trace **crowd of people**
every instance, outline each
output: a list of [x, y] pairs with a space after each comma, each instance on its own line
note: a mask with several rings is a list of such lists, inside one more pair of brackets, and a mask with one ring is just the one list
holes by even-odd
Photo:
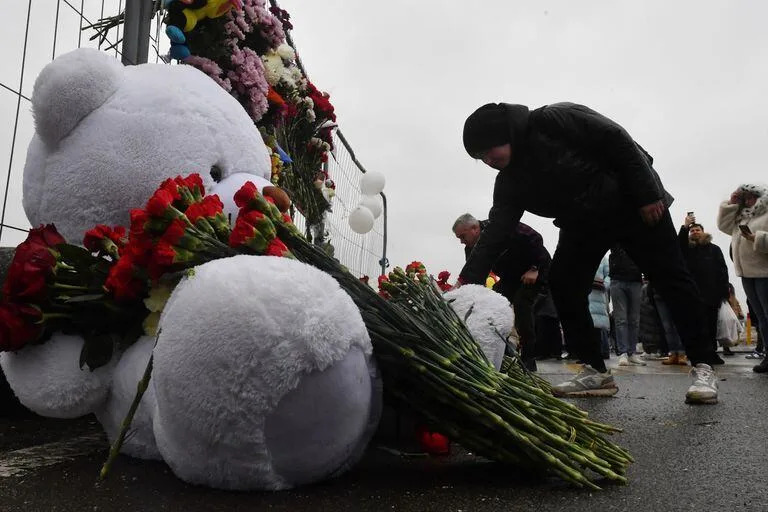
[[[606, 363], [612, 344], [621, 366], [645, 365], [648, 358], [663, 358], [663, 364], [690, 365], [693, 381], [686, 392], [686, 403], [711, 404], [718, 402], [718, 381], [713, 367], [724, 362], [718, 353], [718, 331], [728, 319], [744, 317], [735, 301], [724, 254], [690, 211], [677, 230], [668, 212], [673, 200], [653, 167], [653, 158], [617, 123], [583, 105], [562, 102], [532, 110], [522, 105], [491, 103], [480, 107], [464, 121], [463, 142], [467, 153], [497, 171], [493, 194], [493, 205], [486, 220], [480, 221], [468, 213], [458, 218], [452, 230], [465, 246], [467, 259], [456, 284], [482, 283], [491, 270], [502, 278], [497, 287], [514, 306], [525, 366], [535, 370], [534, 357], [560, 356], [561, 351], [583, 363], [582, 370], [571, 379], [552, 388], [557, 396], [612, 396], [619, 389]], [[729, 256], [746, 292], [751, 319], [756, 326], [768, 324], [768, 189], [749, 183], [739, 187], [720, 206], [716, 227], [732, 237]], [[552, 219], [560, 230], [556, 251], [550, 259], [539, 234], [519, 221], [525, 211]], [[763, 359], [753, 370], [768, 373], [768, 360], [760, 346], [753, 356]], [[722, 354], [731, 356], [730, 341], [724, 340]]]

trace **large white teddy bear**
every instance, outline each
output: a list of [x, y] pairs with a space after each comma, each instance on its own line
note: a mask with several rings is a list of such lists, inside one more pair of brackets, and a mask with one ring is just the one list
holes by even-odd
[[[370, 340], [356, 305], [330, 276], [298, 261], [274, 257], [238, 256], [201, 265], [175, 288], [161, 316], [151, 382], [143, 398], [122, 452], [136, 457], [163, 459], [179, 477], [188, 482], [228, 489], [283, 489], [331, 477], [350, 467], [361, 455], [379, 420], [381, 387], [372, 358]], [[31, 224], [54, 223], [70, 243], [79, 243], [86, 230], [97, 224], [127, 225], [129, 209], [142, 207], [163, 179], [181, 174], [200, 173], [208, 192], [231, 192], [247, 179], [265, 184], [270, 175], [269, 153], [257, 129], [239, 104], [208, 77], [192, 67], [150, 64], [126, 68], [107, 54], [84, 49], [61, 56], [45, 68], [36, 81], [32, 102], [37, 132], [29, 147], [24, 176], [24, 207]], [[47, 343], [0, 355], [0, 363], [14, 392], [27, 407], [44, 416], [71, 418], [94, 412], [110, 438], [115, 439], [156, 341], [146, 336], [94, 372], [78, 366], [83, 339], [78, 336], [55, 334]]]

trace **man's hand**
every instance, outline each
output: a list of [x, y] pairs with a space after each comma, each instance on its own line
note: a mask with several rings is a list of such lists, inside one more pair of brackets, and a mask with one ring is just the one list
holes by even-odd
[[644, 206], [639, 209], [639, 212], [644, 222], [648, 225], [655, 225], [660, 220], [664, 213], [666, 208], [661, 200], [655, 202]]
[[530, 269], [524, 273], [521, 277], [521, 282], [525, 285], [532, 285], [536, 283], [538, 276], [538, 270]]
[[697, 222], [696, 221], [695, 215], [687, 215], [684, 220], [684, 226], [688, 228], [693, 224]]

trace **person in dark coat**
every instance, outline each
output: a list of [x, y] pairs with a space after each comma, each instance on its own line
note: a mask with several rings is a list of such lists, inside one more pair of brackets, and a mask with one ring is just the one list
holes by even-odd
[[[490, 270], [500, 278], [494, 289], [508, 299], [513, 306], [515, 318], [515, 327], [520, 337], [520, 356], [526, 367], [531, 370], [536, 370], [535, 350], [536, 334], [534, 316], [535, 305], [540, 295], [546, 294], [546, 284], [551, 258], [543, 243], [541, 235], [531, 227], [519, 222], [504, 238], [503, 249], [494, 261]], [[460, 216], [453, 225], [453, 232], [465, 248], [465, 255], [467, 259], [489, 221], [479, 221], [469, 213]]]
[[616, 243], [620, 243], [632, 259], [653, 282], [668, 302], [688, 355], [695, 366], [692, 372], [694, 379], [686, 394], [686, 401], [694, 403], [715, 403], [717, 399], [717, 380], [711, 366], [717, 354], [702, 336], [699, 321], [703, 303], [696, 285], [686, 267], [677, 239], [676, 231], [667, 209], [672, 200], [652, 166], [653, 160], [620, 125], [587, 107], [571, 103], [559, 103], [531, 110], [522, 105], [491, 103], [478, 108], [465, 122], [463, 136], [464, 147], [471, 156], [498, 170], [489, 221], [460, 274], [459, 283], [481, 283], [504, 247], [507, 234], [514, 231], [524, 211], [553, 219], [560, 228], [559, 242], [550, 271], [550, 287], [566, 338], [578, 344], [579, 356], [586, 364], [580, 374], [565, 383], [554, 386], [553, 392], [559, 396], [609, 396], [617, 393], [617, 387], [600, 354], [600, 341], [595, 333], [587, 307], [587, 300], [595, 270], [604, 254]]
[[664, 358], [668, 351], [667, 342], [665, 335], [665, 330], [660, 317], [654, 298], [654, 293], [652, 287], [648, 281], [642, 282], [641, 295], [640, 320], [638, 337], [643, 346], [644, 352], [647, 359], [660, 360]]
[[[703, 225], [695, 223], [695, 216], [687, 215], [679, 231], [679, 242], [689, 270], [698, 286], [705, 305], [703, 320], [703, 325], [706, 338], [716, 352], [717, 348], [717, 328], [718, 314], [720, 307], [729, 297], [729, 281], [728, 270], [721, 249], [712, 242], [712, 236], [704, 231]], [[733, 355], [729, 351], [725, 351], [725, 355]], [[722, 358], [715, 363], [722, 364]]]

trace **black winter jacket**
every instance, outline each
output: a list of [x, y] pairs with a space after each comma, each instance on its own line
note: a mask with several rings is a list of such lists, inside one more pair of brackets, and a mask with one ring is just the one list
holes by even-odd
[[705, 234], [704, 238], [695, 243], [689, 240], [689, 229], [683, 225], [679, 232], [679, 242], [689, 270], [701, 293], [702, 298], [709, 306], [716, 306], [729, 298], [729, 283], [728, 270], [721, 249], [711, 242], [711, 235]]
[[[550, 254], [544, 246], [542, 236], [535, 230], [521, 221], [513, 231], [507, 235], [503, 251], [493, 263], [491, 270], [503, 280], [512, 283], [518, 283], [522, 275], [534, 266], [538, 268], [539, 272], [538, 282], [546, 282], [551, 260]], [[480, 221], [481, 234], [488, 225], [488, 220]], [[465, 248], [465, 255], [468, 259], [472, 251], [470, 248]]]
[[506, 234], [513, 231], [524, 211], [555, 219], [555, 223], [562, 228], [595, 224], [617, 213], [627, 213], [661, 199], [668, 207], [673, 198], [664, 190], [657, 174], [651, 166], [652, 159], [621, 126], [587, 107], [571, 103], [558, 103], [530, 111], [523, 105], [507, 105], [512, 145], [512, 160], [509, 166], [498, 173], [494, 186], [493, 205], [489, 214], [490, 224], [481, 237], [460, 275], [462, 282], [480, 283], [485, 278], [492, 263], [503, 249]]
[[620, 245], [615, 245], [611, 250], [609, 258], [609, 274], [612, 281], [642, 282], [642, 274], [639, 268]]

